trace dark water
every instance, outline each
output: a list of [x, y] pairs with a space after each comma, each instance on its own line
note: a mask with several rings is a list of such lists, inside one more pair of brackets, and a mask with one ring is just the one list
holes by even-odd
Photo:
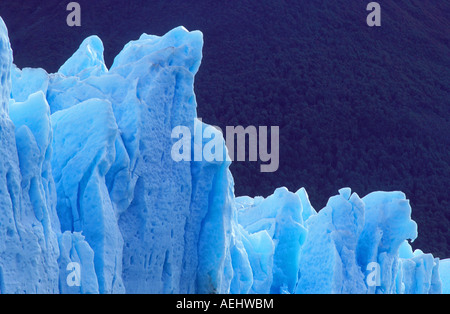
[[340, 187], [349, 186], [361, 196], [376, 190], [402, 190], [411, 200], [414, 219], [418, 222], [420, 236], [414, 245], [442, 257], [450, 257], [450, 197], [448, 191], [450, 184], [450, 114], [450, 1], [378, 1], [382, 7], [382, 28], [369, 28], [366, 24], [366, 6], [369, 1], [283, 1], [279, 0], [183, 1], [78, 1], [82, 8], [82, 28], [71, 28], [66, 25], [66, 6], [70, 1], [19, 1], [1, 0], [0, 13], [9, 28], [16, 64], [20, 67], [42, 67], [54, 73], [76, 49], [85, 37], [96, 33], [104, 40], [106, 64], [111, 65], [114, 57], [129, 40], [137, 39], [143, 32], [160, 35], [181, 24], [191, 30], [200, 29], [205, 35], [204, 61], [196, 80], [196, 90], [199, 116], [207, 123], [221, 126], [280, 125], [280, 169], [274, 174], [261, 174], [257, 163], [235, 163], [232, 168], [236, 183], [236, 195], [270, 195], [276, 187], [285, 186], [294, 191], [301, 187], [306, 188], [316, 209], [321, 209]]

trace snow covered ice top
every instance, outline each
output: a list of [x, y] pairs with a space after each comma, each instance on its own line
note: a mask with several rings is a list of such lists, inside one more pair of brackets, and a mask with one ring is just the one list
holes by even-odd
[[[201, 161], [177, 162], [171, 159], [172, 129], [177, 126], [189, 127], [191, 134], [204, 131], [208, 125], [197, 123], [194, 77], [199, 69], [202, 57], [203, 36], [199, 31], [190, 32], [181, 26], [160, 37], [145, 34], [125, 46], [110, 69], [105, 66], [102, 41], [96, 36], [88, 37], [57, 73], [49, 74], [43, 69], [19, 69], [12, 64], [12, 54], [5, 25], [0, 21], [0, 210], [0, 292], [5, 293], [431, 293], [450, 292], [448, 260], [442, 261], [420, 251], [413, 252], [407, 241], [417, 238], [417, 225], [411, 219], [411, 208], [403, 192], [377, 192], [361, 198], [349, 189], [343, 189], [318, 213], [311, 205], [305, 189], [293, 193], [284, 188], [278, 189], [268, 198], [235, 197], [233, 178], [229, 170], [230, 163]], [[80, 265], [80, 278], [72, 278], [72, 265]], [[192, 145], [206, 145], [196, 141], [192, 137]]]

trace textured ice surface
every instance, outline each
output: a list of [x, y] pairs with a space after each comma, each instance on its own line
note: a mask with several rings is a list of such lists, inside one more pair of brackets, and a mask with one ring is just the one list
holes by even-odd
[[[119, 133], [110, 102], [98, 99], [91, 99], [64, 110], [59, 111], [52, 115], [52, 123], [54, 130], [53, 144], [54, 152], [52, 162], [58, 197], [57, 211], [60, 218], [62, 231], [82, 232], [95, 254], [94, 256], [95, 268], [99, 283], [99, 289], [101, 293], [117, 293], [124, 292], [124, 287], [122, 281], [122, 262], [123, 240], [117, 222], [117, 218], [109, 195], [105, 177], [114, 162], [115, 156], [115, 145]], [[73, 125], [80, 129], [77, 133], [73, 133]]]
[[[161, 37], [145, 34], [125, 46], [109, 70], [104, 64], [102, 40], [95, 36], [88, 37], [57, 73], [49, 74], [43, 69], [19, 69], [13, 65], [12, 54], [5, 25], [0, 23], [0, 293], [360, 293], [450, 293], [449, 260], [442, 261], [418, 250], [413, 252], [408, 241], [417, 238], [417, 225], [411, 219], [411, 208], [405, 194], [398, 192], [377, 192], [361, 198], [347, 187], [330, 199], [326, 207], [318, 212], [311, 206], [306, 190], [302, 188], [294, 193], [282, 187], [266, 198], [235, 197], [229, 161], [174, 161], [171, 156], [172, 145], [179, 140], [171, 137], [174, 127], [183, 126], [191, 131], [192, 156], [210, 142], [204, 134], [212, 129], [197, 119], [194, 80], [202, 59], [203, 38], [200, 32], [177, 28]], [[214, 138], [226, 155], [226, 147], [221, 132], [213, 131]]]
[[[252, 256], [258, 254], [269, 260], [267, 270], [254, 278], [258, 285], [270, 278], [270, 285], [265, 286], [262, 291], [257, 287], [253, 287], [253, 292], [258, 293], [293, 293], [297, 282], [297, 277], [299, 270], [299, 253], [307, 232], [303, 225], [302, 211], [303, 209], [301, 201], [298, 195], [290, 192], [286, 188], [276, 189], [274, 194], [266, 199], [258, 198], [254, 200], [243, 198], [238, 199], [238, 204], [240, 204], [239, 217], [239, 222], [245, 230], [245, 234], [248, 242], [247, 247], [251, 261], [260, 256]], [[258, 248], [256, 252], [252, 252], [252, 246]], [[266, 252], [262, 251], [258, 247], [265, 248]], [[270, 276], [266, 273], [270, 271]], [[260, 243], [263, 241], [267, 243]]]
[[440, 276], [442, 283], [442, 292], [445, 294], [450, 294], [450, 259], [445, 259], [447, 260], [442, 260], [440, 263], [440, 269], [439, 267]]
[[59, 273], [57, 260], [59, 256], [57, 237], [53, 228], [57, 229], [55, 213], [55, 195], [50, 166], [50, 147], [51, 129], [48, 105], [42, 93], [36, 94], [23, 103], [13, 103], [8, 109], [11, 89], [12, 52], [10, 46], [5, 25], [0, 18], [0, 180], [0, 293], [57, 293]]

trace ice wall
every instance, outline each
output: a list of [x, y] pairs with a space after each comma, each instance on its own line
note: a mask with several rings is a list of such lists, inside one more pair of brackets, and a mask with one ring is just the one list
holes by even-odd
[[[383, 293], [388, 294], [436, 294], [442, 292], [442, 284], [446, 285], [446, 275], [440, 276], [439, 271], [447, 275], [446, 262], [440, 267], [439, 259], [419, 251], [413, 252], [407, 240], [414, 240], [417, 236], [417, 224], [411, 220], [411, 208], [404, 194], [399, 192], [377, 192], [361, 198], [348, 188], [340, 190], [338, 195], [331, 198], [326, 207], [318, 213], [311, 207], [306, 192], [302, 189], [295, 194], [283, 189], [276, 189], [274, 194], [266, 199], [242, 197], [235, 200], [238, 205], [239, 223], [243, 230], [246, 248], [252, 268], [254, 278], [251, 293], [347, 294]], [[303, 215], [306, 207], [308, 215]]]
[[[254, 284], [251, 291], [255, 293], [294, 293], [299, 271], [299, 254], [307, 233], [302, 216], [303, 206], [299, 196], [290, 192], [286, 188], [276, 189], [274, 194], [266, 199], [259, 198], [251, 199], [246, 197], [236, 199], [239, 205], [238, 220], [246, 240], [246, 247], [253, 269], [257, 270], [254, 274]], [[258, 265], [260, 257], [266, 260], [265, 270], [259, 269]]]
[[[105, 178], [114, 163], [116, 152], [116, 140], [120, 136], [110, 102], [98, 99], [91, 99], [64, 110], [58, 111], [52, 115], [52, 123], [55, 133], [53, 140], [54, 156], [52, 162], [58, 197], [57, 211], [61, 222], [62, 231], [81, 232], [94, 251], [95, 268], [101, 293], [120, 293], [125, 291], [122, 279], [122, 262], [123, 240], [118, 225], [113, 205], [108, 193], [108, 189]], [[74, 133], [74, 125], [81, 131]]]
[[[419, 251], [413, 252], [408, 241], [417, 238], [417, 225], [411, 219], [411, 208], [405, 194], [398, 192], [377, 192], [361, 198], [347, 187], [330, 199], [326, 207], [317, 213], [303, 188], [294, 193], [280, 187], [268, 198], [235, 197], [225, 142], [220, 132], [197, 119], [194, 80], [202, 59], [203, 36], [199, 31], [189, 32], [180, 26], [161, 37], [145, 34], [125, 46], [108, 70], [104, 62], [102, 41], [96, 36], [88, 37], [55, 74], [49, 74], [43, 69], [18, 69], [12, 62], [12, 54], [5, 25], [0, 21], [0, 293], [387, 293], [449, 293], [449, 263]], [[190, 132], [191, 161], [175, 161], [170, 154], [177, 139], [171, 137], [175, 127], [183, 127]], [[221, 149], [223, 158], [198, 160], [196, 153], [207, 147], [212, 138]]]
[[442, 292], [445, 294], [450, 294], [450, 259], [445, 259], [447, 260], [443, 260], [440, 262], [439, 273], [440, 271], [440, 276], [442, 283]]
[[59, 251], [56, 233], [53, 228], [58, 228], [55, 212], [56, 199], [50, 165], [50, 140], [52, 135], [48, 105], [42, 93], [35, 95], [23, 103], [16, 103], [12, 101], [10, 106], [12, 52], [4, 23], [0, 20], [0, 181], [0, 293], [59, 293], [58, 285], [59, 271], [57, 260], [59, 256]]

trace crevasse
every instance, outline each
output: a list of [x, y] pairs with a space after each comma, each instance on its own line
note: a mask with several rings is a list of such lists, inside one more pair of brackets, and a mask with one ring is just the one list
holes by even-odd
[[[405, 195], [399, 192], [376, 192], [361, 198], [347, 187], [330, 199], [326, 207], [318, 212], [310, 204], [307, 192], [303, 189], [293, 193], [282, 187], [267, 198], [234, 197], [234, 179], [229, 170], [230, 162], [176, 162], [171, 157], [173, 127], [185, 126], [192, 132], [192, 147], [202, 147], [208, 142], [201, 136], [208, 126], [197, 121], [194, 79], [202, 59], [203, 36], [200, 32], [177, 28], [161, 37], [145, 34], [125, 46], [109, 69], [104, 65], [102, 40], [95, 36], [87, 38], [56, 74], [49, 74], [43, 69], [19, 69], [14, 65], [6, 27], [0, 18], [0, 293], [357, 293], [450, 293], [450, 260], [440, 260], [420, 251], [413, 252], [408, 240], [414, 240], [418, 235], [416, 223], [411, 220], [411, 207]], [[79, 282], [71, 285], [74, 264], [80, 265]], [[222, 134], [217, 131], [215, 135], [226, 150]]]

